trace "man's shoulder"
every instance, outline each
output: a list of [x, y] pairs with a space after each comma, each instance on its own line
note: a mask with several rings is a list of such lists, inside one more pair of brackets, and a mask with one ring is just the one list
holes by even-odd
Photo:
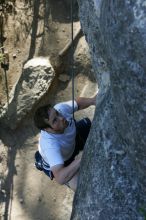
[[59, 140], [56, 135], [56, 138], [55, 135], [48, 132], [42, 131], [41, 130], [40, 139], [40, 144], [43, 144], [48, 146], [49, 144], [50, 147], [55, 144], [58, 145], [59, 144]]

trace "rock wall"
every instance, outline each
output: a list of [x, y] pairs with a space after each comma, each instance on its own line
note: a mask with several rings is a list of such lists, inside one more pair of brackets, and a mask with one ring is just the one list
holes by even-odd
[[71, 220], [81, 219], [112, 220], [144, 220], [146, 217], [146, 61], [146, 1], [142, 0], [125, 0], [121, 1], [101, 0], [79, 0], [80, 18], [83, 30], [90, 48], [93, 66], [99, 86], [99, 93], [97, 99], [97, 104], [94, 118], [90, 134], [85, 148], [81, 165], [79, 182], [77, 191], [75, 195]]

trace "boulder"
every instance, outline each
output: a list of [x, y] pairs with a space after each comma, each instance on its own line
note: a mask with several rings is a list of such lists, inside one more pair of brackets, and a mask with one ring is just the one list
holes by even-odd
[[42, 97], [48, 90], [55, 75], [53, 68], [50, 63], [48, 58], [38, 57], [37, 57], [28, 61], [24, 66], [22, 74], [18, 81], [14, 86], [11, 92], [10, 96], [9, 105], [5, 105], [1, 110], [0, 115], [0, 123], [4, 124], [12, 129], [15, 129], [22, 119], [28, 114], [29, 114], [33, 107]]
[[[99, 85], [99, 93], [97, 97], [97, 104], [94, 118], [91, 129], [85, 148], [81, 165], [78, 186], [74, 199], [71, 220], [89, 220], [144, 220], [146, 217], [146, 61], [145, 63], [146, 55], [146, 1], [140, 0], [106, 1], [108, 0], [79, 0], [80, 18], [83, 30], [90, 48], [93, 68]], [[104, 70], [109, 73], [109, 79], [103, 75]]]

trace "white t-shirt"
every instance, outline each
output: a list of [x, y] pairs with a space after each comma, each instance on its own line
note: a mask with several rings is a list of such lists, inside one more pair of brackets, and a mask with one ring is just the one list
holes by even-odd
[[[76, 130], [75, 123], [72, 117], [72, 101], [70, 101], [66, 102], [60, 103], [54, 106], [54, 108], [64, 116], [69, 123], [68, 127], [65, 130], [63, 134], [57, 134], [49, 133], [43, 130], [41, 130], [40, 138], [39, 143], [39, 151], [41, 155], [45, 161], [47, 163], [52, 167], [56, 165], [63, 164], [64, 164], [64, 161], [68, 160], [72, 155], [74, 151], [75, 147], [75, 142]], [[76, 111], [78, 110], [78, 106], [75, 100], [74, 103], [74, 111]]]

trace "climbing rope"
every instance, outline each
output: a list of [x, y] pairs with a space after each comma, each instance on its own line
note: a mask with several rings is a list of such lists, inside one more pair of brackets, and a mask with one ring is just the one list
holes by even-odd
[[73, 32], [74, 34], [73, 29], [73, 0], [71, 0], [71, 42], [72, 40], [71, 49], [71, 69], [72, 83], [72, 108], [73, 120], [74, 118], [74, 47]]

